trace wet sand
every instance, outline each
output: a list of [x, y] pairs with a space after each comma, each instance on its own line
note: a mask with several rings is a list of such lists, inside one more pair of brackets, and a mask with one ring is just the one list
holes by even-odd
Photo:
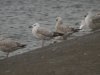
[[14, 56], [7, 59], [1, 60], [0, 63], [0, 75], [100, 75], [100, 31], [99, 31], [87, 35], [75, 38], [71, 40], [67, 40], [63, 42], [51, 45], [41, 48], [19, 55]]

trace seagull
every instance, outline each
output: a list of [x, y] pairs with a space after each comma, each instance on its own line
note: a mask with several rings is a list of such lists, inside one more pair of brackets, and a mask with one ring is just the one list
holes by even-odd
[[91, 30], [95, 30], [100, 29], [100, 12], [95, 12], [95, 13], [91, 11], [89, 11], [84, 20], [81, 21], [81, 24], [79, 29], [81, 30], [86, 28], [90, 28]]
[[7, 58], [8, 58], [9, 53], [14, 51], [18, 49], [24, 48], [26, 45], [27, 44], [22, 44], [16, 41], [9, 39], [2, 39], [4, 40], [0, 40], [0, 50], [7, 53]]
[[88, 29], [90, 28], [86, 25], [85, 20], [81, 20], [80, 27], [78, 28], [82, 31], [83, 29], [83, 31], [87, 29]]
[[57, 17], [56, 20], [56, 24], [55, 28], [56, 32], [57, 32], [65, 34], [64, 36], [69, 35], [70, 35], [75, 32], [77, 32], [81, 29], [77, 29], [64, 25], [63, 26], [63, 22], [61, 17]]
[[28, 27], [31, 28], [32, 28], [32, 34], [38, 39], [42, 40], [42, 48], [44, 45], [44, 41], [47, 40], [52, 39], [54, 37], [59, 36], [63, 36], [64, 34], [56, 32], [52, 32], [52, 31], [44, 27], [40, 27], [40, 24], [38, 23], [36, 23], [31, 26]]

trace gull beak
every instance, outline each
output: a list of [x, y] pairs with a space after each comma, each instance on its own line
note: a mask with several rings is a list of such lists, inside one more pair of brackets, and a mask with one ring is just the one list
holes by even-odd
[[85, 18], [87, 15], [84, 15]]
[[58, 19], [55, 20], [58, 21]]
[[29, 26], [29, 28], [32, 28], [32, 26]]

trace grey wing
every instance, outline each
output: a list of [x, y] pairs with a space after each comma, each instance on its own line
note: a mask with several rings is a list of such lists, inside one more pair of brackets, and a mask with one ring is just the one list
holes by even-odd
[[100, 29], [100, 16], [98, 16], [92, 19], [93, 27], [95, 29]]
[[97, 16], [92, 19], [93, 23], [100, 23], [100, 16]]
[[61, 27], [61, 30], [64, 32], [71, 32], [71, 27], [67, 26], [66, 27], [65, 25]]
[[0, 42], [0, 46], [2, 46], [13, 47], [17, 46], [15, 41], [13, 40], [6, 39], [1, 41]]
[[40, 27], [39, 29], [38, 27], [37, 33], [48, 37], [52, 37], [53, 34], [52, 33], [49, 29]]
[[5, 52], [9, 52], [13, 51], [13, 48], [14, 50], [17, 46], [16, 42], [15, 42], [12, 40], [5, 39], [5, 40], [0, 41], [0, 49]]

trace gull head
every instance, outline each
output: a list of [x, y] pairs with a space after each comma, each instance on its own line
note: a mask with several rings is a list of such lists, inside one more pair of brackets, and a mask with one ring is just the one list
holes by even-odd
[[92, 18], [97, 17], [95, 16], [100, 16], [100, 10], [92, 9], [89, 11], [88, 10], [88, 14], [87, 17]]
[[88, 12], [84, 15], [84, 18], [88, 17], [92, 17], [93, 16], [93, 12], [90, 11]]
[[100, 16], [100, 10], [96, 9], [91, 9], [86, 13], [87, 14], [83, 16], [86, 18], [86, 17], [90, 18], [94, 18], [96, 16]]
[[36, 23], [32, 25], [32, 28], [37, 27], [41, 26], [40, 25], [39, 23]]
[[30, 28], [39, 27], [41, 25], [38, 23], [36, 23], [30, 26], [28, 27]]
[[61, 17], [57, 17], [56, 20], [57, 21], [62, 21], [62, 18]]

